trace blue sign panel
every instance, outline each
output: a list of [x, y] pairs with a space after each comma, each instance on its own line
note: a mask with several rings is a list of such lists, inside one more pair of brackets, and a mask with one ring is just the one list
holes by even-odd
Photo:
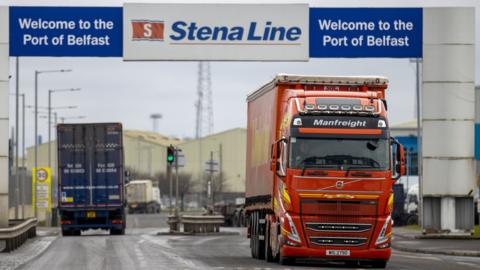
[[87, 56], [108, 57], [122, 57], [123, 29], [122, 21], [123, 17], [121, 7], [10, 7], [10, 27], [10, 56], [66, 56], [83, 57]]
[[310, 8], [310, 31], [310, 58], [335, 57], [345, 57], [349, 58], [360, 57], [422, 58], [422, 8]]

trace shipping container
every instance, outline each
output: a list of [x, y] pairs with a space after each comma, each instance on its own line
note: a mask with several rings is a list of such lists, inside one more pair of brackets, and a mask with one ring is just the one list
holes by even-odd
[[93, 124], [61, 124], [57, 126], [58, 149], [58, 171], [59, 179], [58, 183], [59, 199], [58, 203], [60, 212], [62, 231], [63, 235], [79, 235], [81, 231], [91, 229], [107, 229], [112, 234], [125, 234], [125, 225], [124, 162], [122, 131], [122, 125], [118, 123], [95, 123]]

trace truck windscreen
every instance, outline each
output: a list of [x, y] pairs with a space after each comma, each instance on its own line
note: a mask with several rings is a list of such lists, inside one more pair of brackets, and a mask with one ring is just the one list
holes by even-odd
[[389, 167], [389, 152], [388, 141], [385, 139], [332, 139], [302, 138], [292, 137], [290, 141], [290, 148], [289, 167], [296, 169], [313, 169], [350, 170], [387, 170]]

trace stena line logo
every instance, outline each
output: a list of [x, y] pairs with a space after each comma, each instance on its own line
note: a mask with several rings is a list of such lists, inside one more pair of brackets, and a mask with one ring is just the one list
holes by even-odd
[[135, 41], [145, 40], [148, 41], [164, 41], [164, 22], [160, 20], [131, 20], [132, 28], [132, 40]]
[[[247, 45], [301, 45], [300, 40], [302, 36], [302, 29], [297, 26], [284, 26], [275, 24], [273, 21], [258, 22], [254, 21], [244, 25], [231, 26], [221, 25], [206, 25], [195, 22], [189, 22], [181, 20], [172, 23], [167, 32], [168, 34], [165, 39], [168, 38], [170, 44], [207, 45], [234, 45], [238, 44]], [[147, 40], [164, 41], [164, 31], [166, 24], [160, 20], [132, 20], [133, 35], [132, 40], [137, 41]]]

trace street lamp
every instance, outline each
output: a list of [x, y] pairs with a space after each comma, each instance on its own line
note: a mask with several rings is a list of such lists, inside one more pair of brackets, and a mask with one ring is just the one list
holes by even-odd
[[[64, 109], [75, 109], [79, 107], [77, 106], [58, 106], [54, 107], [51, 107], [51, 109], [57, 110]], [[49, 108], [47, 107], [38, 106], [37, 109], [40, 110], [44, 110], [44, 111], [38, 113], [43, 113], [48, 114], [48, 110]], [[26, 105], [26, 108], [33, 109], [36, 107], [31, 105]]]
[[52, 93], [61, 92], [68, 92], [79, 91], [82, 89], [78, 88], [69, 88], [65, 89], [50, 89], [48, 93], [48, 140], [48, 167], [51, 167], [51, 124], [50, 126], [51, 120], [52, 107], [51, 104], [51, 97]]
[[[61, 69], [57, 70], [35, 70], [35, 105], [34, 103], [35, 109], [34, 130], [35, 135], [34, 148], [34, 166], [36, 170], [38, 167], [38, 139], [37, 141], [38, 133], [38, 77], [40, 74], [53, 73], [59, 73], [70, 72], [73, 70], [67, 69]], [[37, 209], [35, 206], [35, 213], [37, 213], [36, 209]]]
[[70, 119], [84, 119], [87, 117], [85, 116], [72, 116], [70, 117], [59, 117], [59, 118], [61, 122], [61, 123], [65, 123], [65, 120]]

